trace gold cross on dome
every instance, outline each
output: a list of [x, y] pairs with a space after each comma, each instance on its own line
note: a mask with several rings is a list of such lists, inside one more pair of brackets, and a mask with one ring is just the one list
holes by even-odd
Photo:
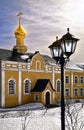
[[19, 25], [21, 25], [21, 21], [22, 17], [20, 17], [24, 14], [20, 11], [17, 15], [18, 17]]

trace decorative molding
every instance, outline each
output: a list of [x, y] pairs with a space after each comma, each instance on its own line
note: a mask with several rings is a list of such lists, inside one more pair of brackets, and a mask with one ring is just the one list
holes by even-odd
[[[36, 60], [36, 63], [35, 63], [35, 70], [41, 70], [41, 61], [40, 60]], [[38, 64], [40, 64], [38, 65]], [[38, 66], [39, 66], [39, 67]]]
[[[16, 95], [16, 81], [13, 77], [13, 75], [8, 81], [8, 94], [9, 96], [13, 96]], [[13, 80], [15, 84], [14, 85], [14, 94], [9, 94], [9, 81], [12, 80]]]
[[24, 79], [23, 83], [24, 85], [23, 84], [24, 90], [24, 95], [27, 95], [31, 93], [29, 92], [30, 93], [25, 93], [25, 81], [28, 80], [29, 82], [29, 88], [31, 91], [31, 81], [28, 77]]
[[[61, 93], [61, 79], [57, 79], [56, 82], [56, 93]], [[60, 81], [60, 92], [57, 91], [57, 82]]]

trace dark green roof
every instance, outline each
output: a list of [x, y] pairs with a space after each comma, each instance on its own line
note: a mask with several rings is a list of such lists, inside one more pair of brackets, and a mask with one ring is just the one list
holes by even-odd
[[[20, 57], [24, 54], [18, 53], [16, 49], [12, 50], [2, 49], [0, 49], [0, 60], [4, 60], [15, 61], [23, 62], [27, 62], [28, 59], [23, 59]], [[40, 55], [43, 57], [44, 61], [48, 63], [55, 64], [55, 60], [47, 55]], [[27, 56], [28, 54], [29, 59], [33, 59], [31, 58], [39, 52], [34, 52], [36, 53], [26, 53]]]
[[11, 50], [1, 49], [0, 50], [0, 59], [6, 60], [5, 59], [7, 60], [9, 56], [10, 58], [12, 54], [12, 51]]
[[54, 91], [53, 87], [49, 79], [38, 79], [35, 85], [35, 87], [30, 91], [33, 92], [40, 92], [44, 91], [48, 83], [49, 83], [52, 90]]

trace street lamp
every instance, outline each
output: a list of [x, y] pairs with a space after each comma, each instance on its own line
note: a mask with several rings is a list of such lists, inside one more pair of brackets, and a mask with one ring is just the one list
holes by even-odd
[[58, 37], [56, 37], [56, 41], [52, 43], [53, 44], [49, 46], [51, 53], [52, 56], [56, 61], [57, 64], [58, 62], [61, 66], [61, 130], [65, 130], [65, 108], [64, 93], [64, 66], [66, 62], [67, 60], [68, 62], [69, 57], [74, 53], [76, 48], [77, 42], [79, 39], [75, 38], [74, 37], [73, 35], [69, 33], [69, 28], [67, 28], [67, 32], [66, 34], [62, 36], [62, 38], [58, 40]]

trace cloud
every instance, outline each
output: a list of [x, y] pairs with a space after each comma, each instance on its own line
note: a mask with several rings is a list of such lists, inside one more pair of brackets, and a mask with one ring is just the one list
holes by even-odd
[[[69, 17], [71, 7], [73, 4], [73, 1], [71, 0], [30, 0], [6, 0], [2, 0], [0, 3], [1, 16], [0, 17], [0, 42], [4, 48], [7, 47], [7, 43], [8, 45], [8, 49], [10, 45], [11, 50], [12, 48], [15, 44], [14, 31], [17, 27], [18, 25], [18, 21], [17, 14], [20, 10], [21, 11], [23, 12], [22, 21], [22, 25], [23, 27], [26, 31], [25, 43], [28, 47], [30, 51], [34, 52], [38, 49], [42, 54], [42, 51], [45, 55], [48, 51], [48, 54], [50, 54], [48, 47], [51, 43], [55, 41], [56, 36], [59, 36], [59, 38], [66, 33], [66, 28], [69, 27], [70, 27], [70, 31], [71, 33], [76, 35], [83, 40], [80, 41], [83, 42], [84, 40], [83, 36], [84, 36], [83, 24], [78, 24], [81, 22], [76, 22], [78, 23], [77, 25], [74, 21], [74, 17], [70, 17], [71, 15]], [[81, 43], [81, 47], [77, 47], [77, 55], [79, 54], [81, 58], [82, 53], [79, 53], [81, 49], [82, 46], [82, 49], [84, 45], [82, 44]], [[76, 19], [76, 13], [73, 12], [75, 12], [74, 10], [72, 11]], [[76, 1], [75, 4], [73, 7], [79, 7], [81, 6], [76, 5]], [[82, 0], [80, 0], [81, 3], [79, 3], [80, 5], [82, 2]], [[70, 3], [71, 1], [72, 3]], [[82, 21], [81, 23], [83, 23]], [[2, 43], [3, 41], [3, 45]]]

